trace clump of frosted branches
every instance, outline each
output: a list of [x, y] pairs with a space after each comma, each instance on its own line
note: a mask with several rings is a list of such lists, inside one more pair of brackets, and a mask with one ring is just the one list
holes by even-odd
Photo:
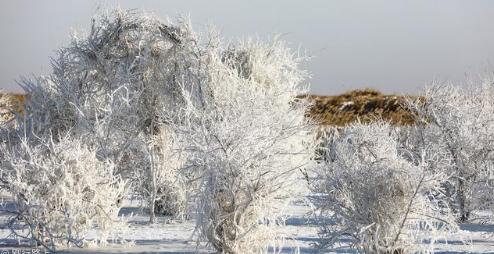
[[283, 207], [293, 194], [298, 170], [309, 165], [312, 154], [310, 133], [304, 114], [307, 106], [301, 101], [296, 101], [296, 96], [307, 91], [299, 85], [305, 74], [297, 68], [299, 60], [280, 40], [267, 44], [249, 40], [228, 46], [226, 51], [218, 44], [207, 51], [207, 70], [209, 77], [208, 84], [203, 86], [203, 95], [197, 100], [190, 96], [184, 88], [184, 98], [190, 98], [179, 115], [182, 119], [174, 127], [179, 137], [182, 149], [189, 152], [185, 166], [196, 174], [199, 180], [197, 228], [201, 238], [205, 239], [220, 253], [266, 253], [270, 245], [276, 250], [283, 234], [276, 229], [282, 223]]
[[[398, 132], [386, 123], [376, 123], [371, 125], [356, 124], [346, 128], [332, 138], [328, 146], [325, 161], [318, 170], [315, 187], [315, 192], [323, 194], [317, 199], [316, 204], [323, 216], [331, 216], [335, 223], [322, 226], [320, 230], [320, 248], [332, 248], [345, 234], [351, 238], [352, 247], [366, 253], [403, 253], [432, 252], [433, 243], [440, 234], [456, 228], [454, 218], [447, 214], [447, 209], [442, 209], [435, 198], [442, 192], [441, 185], [442, 174], [432, 173], [424, 154], [417, 158], [405, 159], [398, 140]], [[431, 241], [428, 246], [424, 241]]]
[[[116, 11], [93, 20], [91, 29], [87, 35], [75, 36], [69, 46], [60, 49], [57, 56], [53, 61], [53, 71], [52, 75], [23, 83], [23, 88], [30, 96], [26, 108], [26, 127], [28, 134], [32, 132], [39, 136], [69, 132], [73, 137], [82, 139], [85, 143], [97, 148], [98, 156], [115, 161], [117, 173], [129, 179], [145, 179], [155, 175], [155, 164], [152, 157], [155, 150], [163, 150], [168, 148], [152, 148], [153, 152], [141, 152], [149, 148], [151, 140], [160, 135], [159, 130], [164, 121], [160, 119], [161, 111], [165, 110], [170, 114], [184, 102], [181, 96], [181, 86], [192, 87], [203, 79], [200, 56], [201, 52], [194, 33], [186, 20], [181, 20], [175, 25], [165, 23], [154, 17], [140, 13]], [[133, 190], [145, 191], [136, 194], [148, 199], [150, 193], [157, 193], [160, 186], [141, 186], [148, 183], [142, 181], [132, 181]], [[154, 214], [151, 207], [151, 222]], [[129, 163], [136, 166], [130, 168]]]
[[87, 232], [96, 225], [100, 229], [96, 240], [101, 243], [105, 243], [111, 232], [118, 229], [120, 223], [118, 219], [119, 201], [124, 194], [125, 181], [114, 174], [115, 167], [111, 161], [99, 161], [94, 150], [83, 144], [79, 140], [66, 137], [59, 137], [56, 143], [54, 139], [40, 140], [29, 140], [23, 137], [17, 144], [10, 146], [3, 144], [1, 148], [2, 160], [2, 183], [6, 183], [3, 187], [10, 193], [16, 206], [9, 221], [9, 226], [14, 236], [35, 241], [36, 244], [44, 246], [51, 250], [55, 250], [58, 246], [82, 246]]
[[494, 181], [494, 170], [493, 163], [494, 155], [492, 151], [494, 144], [494, 84], [492, 79], [485, 79], [467, 88], [448, 85], [434, 84], [425, 90], [425, 101], [410, 102], [410, 107], [417, 112], [418, 127], [414, 134], [417, 138], [414, 143], [416, 148], [429, 147], [434, 147], [437, 155], [441, 155], [443, 159], [451, 162], [445, 167], [438, 168], [437, 171], [441, 171], [449, 176], [448, 181], [444, 183], [447, 188], [450, 205], [456, 213], [459, 221], [466, 222], [472, 212], [487, 209], [493, 205]]

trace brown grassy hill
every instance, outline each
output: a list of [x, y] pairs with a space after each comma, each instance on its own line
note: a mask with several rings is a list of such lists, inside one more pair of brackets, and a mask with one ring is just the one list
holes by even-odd
[[13, 114], [14, 112], [23, 114], [24, 110], [24, 105], [26, 98], [27, 97], [23, 94], [2, 93], [4, 94], [0, 94], [0, 121], [9, 121], [13, 118]]
[[344, 126], [348, 124], [359, 120], [362, 122], [371, 122], [380, 119], [386, 120], [396, 125], [409, 125], [414, 124], [413, 114], [403, 106], [407, 99], [419, 99], [421, 98], [410, 96], [385, 95], [377, 91], [369, 89], [351, 91], [340, 95], [332, 96], [308, 95], [303, 95], [298, 97], [307, 99], [313, 104], [308, 113], [308, 115], [321, 125], [340, 126]]
[[[340, 95], [332, 96], [308, 95], [302, 95], [298, 98], [307, 99], [312, 103], [308, 116], [314, 119], [317, 123], [327, 126], [343, 126], [358, 120], [362, 122], [371, 122], [380, 119], [387, 120], [396, 125], [409, 125], [414, 123], [413, 116], [411, 112], [403, 107], [403, 104], [407, 98], [415, 99], [418, 97], [391, 95], [385, 95], [377, 91], [369, 89], [351, 91]], [[23, 112], [23, 106], [27, 96], [20, 94], [0, 94], [0, 101], [5, 101], [0, 104], [0, 109], [2, 113], [2, 118], [7, 120], [13, 116], [9, 112], [13, 110], [17, 112]]]

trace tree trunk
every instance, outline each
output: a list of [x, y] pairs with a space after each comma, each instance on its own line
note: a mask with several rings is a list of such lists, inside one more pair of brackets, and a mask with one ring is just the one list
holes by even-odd
[[151, 224], [155, 222], [155, 203], [154, 201], [155, 195], [151, 195], [149, 208], [150, 217], [149, 219], [149, 223], [151, 223]]
[[149, 223], [154, 223], [155, 221], [155, 203], [157, 190], [156, 177], [156, 171], [154, 163], [154, 156], [152, 150], [150, 155], [151, 157], [151, 163], [149, 175], [151, 184], [150, 189], [149, 208], [150, 217], [149, 219]]
[[149, 208], [150, 217], [149, 219], [149, 223], [154, 223], [155, 221], [155, 210], [156, 190], [156, 180], [155, 173], [154, 158], [152, 150], [150, 155], [151, 157], [151, 163], [149, 175], [150, 177], [150, 185], [151, 183], [150, 189]]
[[457, 194], [457, 198], [459, 209], [459, 216], [458, 221], [459, 223], [463, 223], [467, 221], [470, 215], [468, 210], [466, 207], [466, 203], [465, 184], [465, 180], [461, 179], [458, 180]]

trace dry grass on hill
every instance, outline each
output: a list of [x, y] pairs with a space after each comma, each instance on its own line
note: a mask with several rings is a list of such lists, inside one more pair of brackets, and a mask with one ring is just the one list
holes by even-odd
[[381, 119], [388, 121], [396, 125], [409, 125], [414, 124], [414, 118], [412, 113], [403, 106], [407, 99], [422, 99], [422, 97], [390, 95], [385, 95], [377, 91], [369, 89], [351, 91], [340, 95], [334, 96], [304, 95], [298, 97], [302, 98], [306, 98], [313, 104], [308, 113], [308, 115], [321, 125], [330, 126], [344, 126], [355, 121], [368, 122], [372, 122]]
[[[391, 95], [385, 95], [377, 91], [369, 89], [351, 91], [340, 95], [332, 96], [308, 95], [302, 95], [298, 97], [307, 99], [313, 104], [308, 112], [308, 116], [312, 118], [318, 123], [325, 126], [344, 126], [348, 124], [359, 120], [362, 122], [371, 122], [380, 119], [389, 121], [393, 124], [400, 125], [409, 125], [414, 123], [413, 117], [412, 113], [403, 106], [403, 104], [407, 98], [416, 99], [419, 97]], [[4, 121], [12, 118], [11, 111], [19, 112], [23, 113], [23, 106], [27, 96], [20, 94], [0, 94], [0, 102], [3, 97], [7, 100], [0, 104], [0, 113]]]
[[24, 104], [26, 99], [26, 95], [20, 94], [0, 93], [0, 121], [5, 122], [7, 122], [14, 118], [14, 113], [18, 113], [22, 114], [24, 111]]

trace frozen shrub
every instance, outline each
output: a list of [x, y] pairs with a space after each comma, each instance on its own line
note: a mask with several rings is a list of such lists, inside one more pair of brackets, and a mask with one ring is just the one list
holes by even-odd
[[460, 222], [466, 222], [472, 212], [492, 208], [494, 189], [493, 183], [494, 179], [493, 155], [492, 150], [494, 143], [494, 87], [492, 80], [485, 79], [467, 88], [437, 84], [428, 87], [425, 92], [425, 102], [411, 102], [409, 107], [416, 112], [418, 125], [413, 136], [415, 136], [414, 149], [418, 150], [428, 147], [435, 150], [435, 154], [445, 160], [451, 161], [445, 166], [437, 167], [435, 171], [441, 171], [450, 177], [444, 184], [447, 189], [447, 194], [451, 208], [455, 211]]
[[306, 106], [302, 101], [296, 101], [296, 95], [307, 91], [299, 85], [305, 75], [297, 68], [298, 60], [279, 40], [268, 44], [250, 41], [229, 45], [227, 52], [218, 43], [207, 51], [209, 82], [203, 86], [203, 96], [198, 100], [188, 95], [188, 91], [184, 89], [184, 98], [190, 98], [181, 112], [181, 121], [171, 121], [176, 132], [182, 150], [188, 152], [185, 168], [189, 169], [199, 180], [197, 229], [202, 239], [206, 239], [220, 253], [265, 253], [271, 245], [276, 249], [283, 236], [282, 232], [277, 231], [279, 225], [283, 223], [283, 207], [290, 199], [298, 185], [292, 182], [300, 177], [297, 173], [301, 168], [309, 166], [312, 152], [310, 131], [304, 115]]
[[96, 156], [95, 151], [78, 140], [62, 136], [56, 144], [52, 139], [27, 140], [23, 138], [19, 143], [12, 147], [4, 145], [1, 147], [2, 157], [2, 182], [7, 182], [6, 189], [11, 195], [16, 206], [10, 219], [9, 226], [15, 236], [32, 240], [38, 244], [53, 250], [60, 246], [82, 246], [87, 232], [96, 225], [100, 229], [96, 240], [101, 243], [105, 243], [112, 230], [116, 230], [119, 223], [118, 216], [120, 200], [124, 194], [125, 181], [114, 174], [114, 164], [110, 161], [100, 161]]
[[[165, 186], [152, 186], [153, 191], [149, 192], [150, 186], [144, 186], [153, 179], [160, 166], [151, 160], [155, 153], [160, 153], [168, 148], [159, 147], [167, 144], [149, 144], [159, 133], [159, 129], [165, 122], [160, 116], [163, 110], [171, 113], [184, 103], [181, 92], [182, 87], [188, 87], [190, 92], [204, 78], [200, 48], [187, 20], [180, 20], [176, 25], [164, 23], [156, 18], [142, 13], [115, 11], [93, 20], [89, 33], [84, 35], [76, 35], [68, 46], [61, 48], [52, 63], [53, 73], [49, 76], [24, 81], [22, 85], [25, 91], [30, 97], [26, 105], [26, 131], [41, 137], [68, 132], [72, 136], [95, 148], [98, 156], [115, 162], [115, 173], [127, 179], [138, 180], [140, 176], [149, 176], [147, 182], [141, 180], [132, 182], [133, 190], [144, 191], [136, 194], [142, 197], [155, 199], [156, 190]], [[167, 156], [165, 162], [161, 159], [159, 163], [177, 164], [169, 160], [173, 157]], [[135, 179], [136, 171], [139, 176]]]
[[[318, 170], [315, 192], [323, 194], [315, 201], [323, 216], [331, 216], [336, 224], [323, 225], [320, 230], [321, 241], [319, 248], [332, 248], [345, 234], [351, 237], [352, 246], [360, 252], [371, 253], [404, 253], [431, 252], [434, 241], [440, 234], [456, 228], [454, 220], [447, 213], [447, 209], [442, 209], [435, 200], [435, 194], [441, 193], [441, 180], [445, 175], [433, 173], [423, 155], [413, 160], [404, 159], [398, 140], [398, 133], [385, 122], [366, 125], [356, 124], [346, 128], [331, 140], [328, 146], [325, 161]], [[430, 241], [430, 245], [426, 245], [423, 241]]]

